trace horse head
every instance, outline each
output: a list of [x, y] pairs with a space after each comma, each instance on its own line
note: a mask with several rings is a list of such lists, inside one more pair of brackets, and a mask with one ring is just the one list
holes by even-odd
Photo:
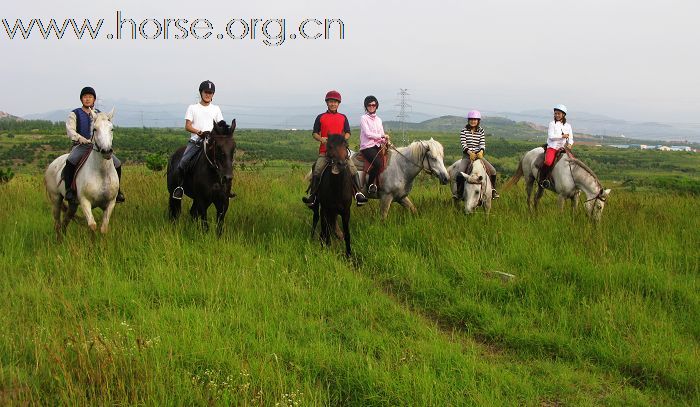
[[99, 112], [98, 113], [91, 109], [90, 111], [91, 123], [91, 131], [92, 135], [91, 140], [93, 144], [93, 149], [101, 154], [104, 159], [111, 159], [113, 151], [112, 143], [113, 141], [113, 125], [112, 121], [114, 114], [114, 108], [108, 113]]
[[464, 190], [463, 195], [465, 203], [465, 212], [468, 214], [473, 212], [477, 208], [483, 204], [484, 197], [486, 186], [486, 176], [485, 171], [475, 171], [473, 169], [471, 174], [467, 174], [463, 172], [459, 173], [456, 178], [457, 182], [464, 182]]
[[447, 184], [449, 181], [449, 175], [444, 165], [444, 150], [442, 145], [437, 141], [432, 138], [429, 140], [420, 142], [423, 153], [422, 165], [424, 170], [437, 177], [443, 185]]
[[328, 157], [336, 164], [342, 167], [345, 166], [348, 158], [348, 142], [342, 134], [329, 134], [327, 139], [326, 148], [326, 153]]
[[236, 147], [236, 143], [233, 136], [236, 126], [236, 120], [234, 119], [230, 126], [223, 120], [219, 122], [214, 121], [214, 125], [212, 131], [207, 134], [205, 138], [205, 151], [206, 157], [211, 166], [215, 168], [222, 182], [230, 183], [233, 178], [233, 163]]
[[605, 189], [601, 188], [599, 192], [595, 197], [588, 200], [585, 203], [586, 210], [590, 218], [595, 222], [599, 222], [601, 219], [603, 210], [605, 206], [608, 197], [612, 189]]

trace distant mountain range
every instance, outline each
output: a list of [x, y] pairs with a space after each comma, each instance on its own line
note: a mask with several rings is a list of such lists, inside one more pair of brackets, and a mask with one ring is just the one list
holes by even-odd
[[[580, 133], [651, 140], [666, 140], [700, 142], [700, 124], [684, 123], [632, 122], [595, 114], [579, 112], [570, 115], [569, 119], [573, 126], [574, 134]], [[315, 106], [262, 106], [220, 105], [227, 121], [236, 118], [239, 128], [310, 129], [317, 114], [323, 112], [323, 105]], [[184, 114], [187, 103], [152, 104], [121, 100], [102, 100], [102, 110], [109, 110], [114, 106], [116, 111], [115, 122], [118, 126], [131, 127], [184, 127]], [[405, 123], [405, 127], [410, 130], [455, 131], [464, 126], [466, 119], [458, 116], [448, 116], [412, 111], [409, 115], [410, 123]], [[520, 112], [491, 112], [484, 122], [486, 130], [503, 125], [524, 122], [531, 123], [535, 126], [546, 126], [551, 119], [551, 113], [547, 110], [531, 110]], [[48, 112], [25, 115], [24, 119], [39, 119], [55, 121], [64, 121], [68, 112], [73, 108], [67, 108]], [[400, 112], [390, 109], [381, 109], [380, 114], [388, 128], [394, 131], [399, 130], [400, 124], [396, 119]], [[352, 126], [359, 126], [359, 118], [363, 112], [361, 106], [341, 106], [341, 111], [347, 115]], [[12, 115], [0, 112], [0, 117]]]

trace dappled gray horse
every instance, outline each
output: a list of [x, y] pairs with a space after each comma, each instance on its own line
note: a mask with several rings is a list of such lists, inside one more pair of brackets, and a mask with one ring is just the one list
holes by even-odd
[[[405, 147], [391, 147], [388, 152], [388, 160], [385, 170], [380, 174], [378, 190], [376, 196], [368, 196], [368, 198], [381, 200], [380, 210], [382, 218], [386, 219], [391, 203], [397, 202], [414, 213], [418, 212], [408, 196], [413, 186], [414, 179], [421, 171], [425, 171], [438, 178], [442, 184], [446, 184], [449, 179], [448, 174], [443, 162], [444, 156], [443, 146], [437, 141], [431, 138], [430, 140], [416, 141]], [[359, 153], [355, 152], [352, 156], [358, 169], [363, 167], [363, 163], [356, 159]], [[360, 173], [360, 179], [364, 181], [364, 175]]]
[[[113, 123], [114, 109], [108, 114], [91, 112], [93, 136], [91, 138], [92, 149], [86, 161], [75, 177], [78, 204], [81, 208], [91, 231], [96, 231], [97, 225], [91, 210], [99, 206], [103, 211], [101, 233], [107, 233], [110, 217], [116, 202], [116, 198], [119, 187], [119, 181], [112, 157]], [[66, 192], [66, 187], [61, 177], [62, 171], [69, 154], [64, 154], [53, 161], [48, 167], [45, 173], [45, 185], [52, 207], [55, 231], [60, 239], [77, 210], [77, 205], [65, 206], [63, 202]], [[65, 212], [62, 221], [60, 215]]]
[[[585, 206], [588, 216], [594, 221], [599, 221], [607, 199], [611, 190], [603, 187], [597, 177], [589, 167], [577, 159], [565, 154], [556, 164], [550, 173], [554, 183], [549, 189], [557, 193], [559, 197], [559, 206], [563, 209], [565, 199], [571, 199], [573, 211], [577, 208], [579, 191], [583, 191], [586, 196]], [[518, 182], [521, 177], [526, 177], [527, 203], [530, 208], [532, 190], [538, 178], [538, 172], [543, 160], [544, 150], [541, 146], [527, 152], [520, 161], [516, 172], [506, 185], [506, 190]], [[536, 208], [544, 190], [540, 188], [534, 199], [534, 207]]]
[[459, 159], [448, 168], [448, 173], [451, 179], [458, 183], [464, 183], [463, 193], [462, 197], [464, 204], [465, 213], [469, 214], [473, 213], [475, 209], [482, 206], [487, 216], [489, 214], [492, 202], [493, 186], [482, 159], [478, 159], [473, 162], [471, 172], [467, 174], [458, 170], [458, 165], [462, 159]]

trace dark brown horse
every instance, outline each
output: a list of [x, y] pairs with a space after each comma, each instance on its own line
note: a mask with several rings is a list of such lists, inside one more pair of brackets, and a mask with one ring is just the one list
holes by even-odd
[[[195, 219], [199, 218], [205, 230], [208, 230], [207, 211], [212, 202], [216, 207], [217, 234], [222, 235], [223, 221], [229, 205], [229, 197], [233, 176], [233, 162], [236, 146], [233, 134], [237, 123], [234, 118], [230, 127], [225, 121], [215, 122], [212, 132], [205, 132], [202, 151], [194, 160], [191, 168], [183, 178], [184, 193], [193, 199], [190, 215]], [[181, 200], [173, 198], [173, 191], [178, 185], [177, 168], [186, 147], [181, 147], [170, 158], [167, 171], [167, 183], [169, 194], [169, 215], [172, 220], [178, 219], [181, 210]]]
[[333, 134], [328, 136], [326, 147], [329, 163], [322, 175], [319, 183], [317, 195], [319, 199], [313, 209], [312, 238], [318, 221], [320, 212], [321, 224], [320, 238], [322, 245], [329, 246], [331, 233], [337, 229], [337, 216], [341, 215], [346, 254], [349, 258], [351, 254], [349, 222], [350, 218], [350, 210], [353, 194], [353, 186], [349, 170], [347, 169], [348, 151], [348, 144], [343, 135]]

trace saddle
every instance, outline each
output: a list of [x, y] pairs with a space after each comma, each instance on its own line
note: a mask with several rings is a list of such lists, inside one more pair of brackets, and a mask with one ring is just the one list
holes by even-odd
[[380, 184], [380, 177], [386, 168], [388, 160], [387, 148], [385, 147], [380, 148], [380, 149], [376, 159], [375, 159], [374, 163], [367, 161], [360, 151], [352, 156], [353, 162], [358, 169], [362, 168], [363, 174], [362, 185], [366, 184], [368, 177], [370, 169], [378, 165], [380, 166], [379, 172], [376, 180], [376, 184], [379, 188]]
[[[92, 151], [92, 149], [88, 149], [81, 157], [77, 165], [76, 166], [74, 174], [72, 183], [70, 187], [72, 189], [77, 192], [77, 186], [76, 182], [78, 173], [80, 172]], [[62, 182], [66, 179], [62, 177]]]

